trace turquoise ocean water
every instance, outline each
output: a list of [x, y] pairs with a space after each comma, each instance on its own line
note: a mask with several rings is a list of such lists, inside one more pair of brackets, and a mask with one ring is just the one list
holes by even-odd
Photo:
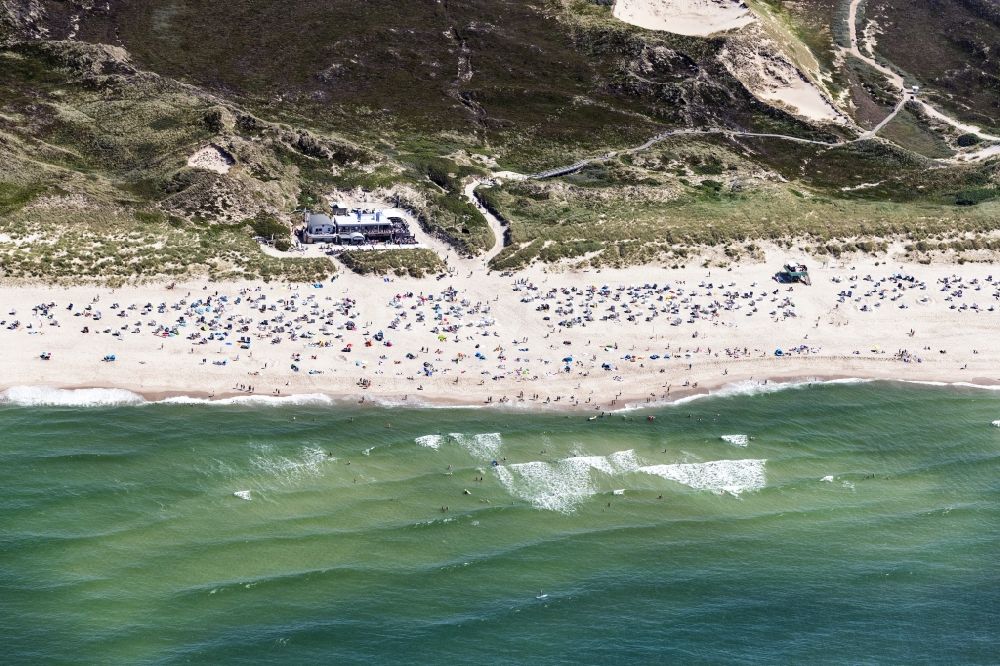
[[717, 397], [589, 421], [587, 415], [315, 405], [150, 405], [107, 407], [0, 406], [0, 648], [3, 663], [988, 663], [1000, 662], [1000, 426], [1000, 392], [884, 383], [812, 386], [764, 394]]

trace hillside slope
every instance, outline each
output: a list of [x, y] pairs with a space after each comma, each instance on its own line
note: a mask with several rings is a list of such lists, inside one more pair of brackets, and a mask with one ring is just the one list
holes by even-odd
[[[180, 0], [153, 4], [127, 0], [0, 0], [0, 269], [4, 275], [175, 275], [192, 268], [218, 275], [321, 272], [330, 266], [265, 259], [248, 239], [257, 219], [291, 222], [294, 208], [318, 204], [333, 189], [364, 188], [403, 197], [428, 229], [470, 256], [494, 245], [484, 216], [463, 198], [464, 180], [502, 170], [531, 172], [638, 145], [669, 128], [709, 128], [737, 133], [686, 138], [682, 146], [630, 161], [623, 157], [554, 186], [512, 186], [488, 200], [508, 220], [522, 221], [502, 259], [551, 240], [572, 239], [574, 257], [603, 252], [609, 247], [592, 221], [612, 215], [621, 225], [615, 237], [635, 247], [615, 255], [629, 261], [654, 260], [665, 236], [690, 245], [722, 237], [699, 227], [730, 216], [742, 219], [765, 198], [781, 216], [818, 208], [836, 213], [826, 233], [831, 236], [864, 232], [864, 225], [845, 223], [857, 211], [852, 201], [900, 201], [911, 207], [893, 213], [893, 230], [906, 229], [908, 216], [965, 221], [968, 206], [989, 205], [996, 197], [996, 163], [961, 165], [929, 161], [959, 151], [957, 134], [940, 133], [916, 110], [901, 115], [884, 129], [900, 147], [877, 138], [849, 144], [886, 117], [898, 101], [874, 72], [838, 51], [835, 0], [815, 0], [815, 30], [802, 23], [801, 7], [773, 0], [755, 10], [761, 19], [737, 31], [700, 39], [631, 26], [614, 18], [608, 5], [585, 0], [456, 0], [400, 2], [335, 0], [276, 3], [242, 0], [222, 4]], [[759, 71], [821, 90], [820, 103], [838, 106], [828, 117], [811, 120], [755, 88]], [[727, 238], [778, 235], [794, 228], [764, 221], [732, 226]], [[553, 231], [571, 217], [576, 225], [570, 235]], [[978, 212], [965, 228], [988, 229]], [[746, 132], [773, 137], [750, 141], [733, 138]], [[809, 152], [787, 138], [817, 141]], [[559, 257], [529, 250], [531, 257]]]

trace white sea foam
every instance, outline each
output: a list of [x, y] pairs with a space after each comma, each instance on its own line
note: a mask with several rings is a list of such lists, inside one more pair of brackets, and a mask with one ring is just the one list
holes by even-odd
[[434, 449], [439, 449], [444, 437], [440, 435], [430, 434], [432, 435], [425, 435], [414, 438], [415, 443], [423, 447]]
[[790, 382], [779, 382], [769, 381], [765, 384], [759, 381], [749, 380], [728, 384], [717, 390], [704, 393], [699, 393], [674, 400], [666, 404], [680, 405], [705, 398], [712, 397], [725, 397], [757, 395], [802, 388], [818, 384], [858, 384], [869, 383], [878, 380], [859, 378], [839, 378], [826, 380], [812, 379]]
[[77, 406], [81, 407], [135, 405], [145, 403], [144, 397], [125, 389], [103, 388], [63, 389], [41, 386], [14, 386], [0, 393], [0, 403], [7, 403], [22, 406]]
[[251, 496], [251, 490], [239, 490], [232, 493], [234, 496], [247, 501], [251, 501], [252, 497]]
[[480, 433], [476, 434], [456, 433], [451, 433], [446, 436], [438, 434], [431, 434], [419, 436], [414, 439], [415, 443], [420, 446], [437, 450], [446, 442], [451, 442], [459, 445], [476, 458], [485, 461], [490, 461], [497, 458], [502, 444], [502, 438], [500, 433]]
[[608, 476], [634, 471], [638, 466], [634, 450], [616, 452], [607, 456], [575, 456], [552, 462], [535, 461], [501, 466], [494, 468], [501, 483], [510, 494], [530, 503], [534, 508], [569, 513], [581, 502], [597, 492], [591, 472], [596, 471]]
[[634, 450], [631, 449], [615, 452], [609, 455], [608, 459], [613, 466], [618, 470], [622, 472], [630, 472], [638, 470], [640, 465]]
[[[832, 379], [807, 379], [790, 382], [779, 382], [769, 381], [765, 384], [759, 381], [747, 380], [726, 385], [718, 390], [695, 394], [659, 404], [670, 405], [681, 405], [698, 400], [711, 397], [745, 396], [772, 393], [787, 390], [804, 388], [813, 385], [845, 385], [864, 384], [882, 381], [897, 381], [901, 383], [905, 383], [941, 387], [957, 387], [991, 391], [1000, 391], [1000, 384], [991, 385], [977, 384], [969, 382], [947, 382], [924, 380], [884, 379], [847, 377]], [[649, 408], [650, 404], [634, 405], [628, 409], [638, 409]]]
[[730, 434], [728, 435], [723, 435], [719, 438], [728, 443], [738, 447], [748, 447], [749, 437], [745, 434]]
[[1000, 428], [1000, 420], [996, 420], [992, 421], [991, 425], [995, 427]]
[[495, 467], [499, 479], [510, 494], [530, 503], [536, 508], [568, 513], [580, 502], [595, 493], [590, 477], [590, 466], [570, 463], [549, 463], [538, 461]]
[[575, 467], [599, 470], [607, 474], [613, 474], [615, 470], [610, 462], [609, 458], [601, 456], [575, 456], [560, 461], [561, 463]]
[[903, 383], [922, 385], [938, 387], [958, 387], [989, 391], [1000, 391], [1000, 384], [992, 384], [986, 385], [967, 382], [945, 382], [925, 380], [896, 380]]
[[326, 452], [319, 448], [306, 446], [302, 447], [300, 455], [294, 457], [266, 455], [269, 446], [265, 448], [265, 454], [254, 456], [250, 461], [251, 465], [259, 471], [268, 476], [275, 477], [285, 482], [291, 483], [307, 476], [319, 476], [322, 471], [322, 465], [326, 462], [336, 460], [329, 457]]
[[653, 465], [639, 468], [640, 472], [651, 474], [681, 483], [695, 489], [738, 495], [745, 491], [758, 490], [766, 485], [765, 468], [765, 459], [747, 459], [745, 460], [721, 460], [702, 463]]
[[218, 405], [283, 406], [310, 405], [331, 405], [335, 403], [331, 397], [324, 394], [295, 394], [284, 396], [258, 395], [244, 395], [217, 399], [203, 398], [188, 396], [176, 396], [157, 401], [151, 404]]
[[215, 405], [284, 406], [307, 405], [331, 405], [335, 402], [333, 398], [324, 394], [299, 394], [282, 396], [262, 395], [243, 395], [217, 399], [181, 395], [166, 398], [156, 401], [148, 401], [140, 395], [126, 389], [106, 388], [63, 389], [44, 386], [15, 386], [0, 393], [0, 403], [7, 403], [22, 406], [78, 406], [82, 407], [99, 406], [178, 404], [189, 405]]
[[821, 481], [824, 482], [831, 482], [831, 484], [834, 480], [834, 476], [830, 475], [829, 475], [822, 477]]
[[449, 436], [472, 455], [477, 458], [484, 460], [491, 460], [496, 458], [502, 444], [502, 439], [500, 433], [486, 433], [474, 434], [452, 433]]

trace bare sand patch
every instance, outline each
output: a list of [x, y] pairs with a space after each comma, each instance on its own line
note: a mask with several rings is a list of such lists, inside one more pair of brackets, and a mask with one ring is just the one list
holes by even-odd
[[621, 21], [647, 29], [665, 31], [688, 36], [707, 36], [715, 33], [739, 28], [749, 24], [755, 20], [753, 15], [744, 3], [734, 0], [616, 0], [612, 14]]
[[235, 162], [227, 152], [215, 145], [208, 145], [198, 150], [189, 157], [187, 163], [189, 167], [212, 171], [223, 174], [228, 173]]
[[785, 109], [794, 114], [812, 121], [845, 123], [846, 119], [823, 94], [818, 87], [803, 74], [781, 51], [777, 44], [757, 28], [751, 28], [728, 42], [720, 57], [723, 63], [732, 74], [743, 83], [752, 94], [763, 101]]

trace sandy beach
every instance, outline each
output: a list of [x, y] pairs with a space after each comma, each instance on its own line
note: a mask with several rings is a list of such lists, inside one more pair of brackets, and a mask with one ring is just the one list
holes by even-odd
[[320, 285], [205, 283], [108, 288], [11, 285], [1, 287], [0, 376], [7, 401], [46, 402], [62, 399], [39, 387], [125, 389], [150, 399], [181, 396], [219, 399], [250, 395], [268, 400], [301, 396], [410, 405], [430, 404], [614, 410], [709, 392], [759, 390], [765, 383], [840, 378], [891, 379], [992, 385], [1000, 379], [1000, 318], [997, 313], [1000, 285], [989, 265], [917, 265], [861, 257], [810, 265], [812, 285], [782, 285], [772, 278], [784, 262], [802, 259], [772, 248], [764, 262], [717, 268], [597, 270], [575, 271], [538, 267], [514, 274], [488, 273], [465, 261], [445, 278], [371, 278], [342, 272]]

